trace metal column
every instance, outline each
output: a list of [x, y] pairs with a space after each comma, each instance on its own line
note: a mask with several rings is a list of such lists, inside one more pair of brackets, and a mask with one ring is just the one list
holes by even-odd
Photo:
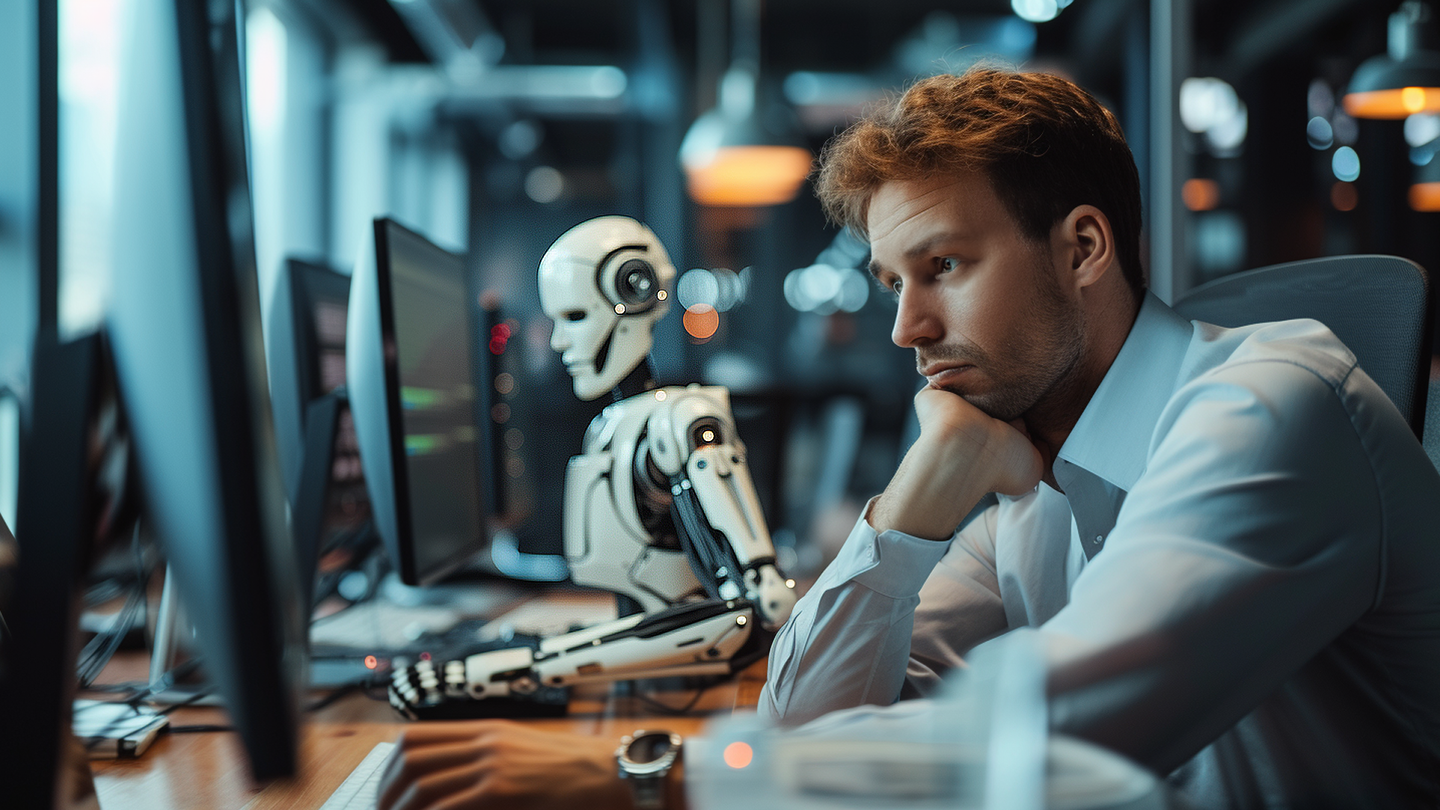
[[1187, 77], [1190, 66], [1192, 0], [1151, 0], [1150, 47], [1151, 86], [1150, 192], [1151, 208], [1149, 212], [1150, 262], [1150, 288], [1169, 304], [1192, 286], [1186, 241], [1186, 215], [1180, 197], [1181, 186], [1190, 173], [1190, 158], [1184, 147], [1178, 100], [1180, 83]]

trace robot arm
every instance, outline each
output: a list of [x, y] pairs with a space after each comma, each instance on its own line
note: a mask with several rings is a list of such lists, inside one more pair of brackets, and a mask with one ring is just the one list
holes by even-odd
[[742, 597], [753, 603], [766, 630], [777, 630], [787, 619], [796, 599], [792, 584], [777, 569], [774, 550], [745, 459], [745, 451], [731, 418], [728, 393], [724, 388], [691, 386], [668, 398], [649, 420], [648, 454], [658, 472], [666, 477], [672, 499], [670, 509], [681, 543], [696, 576], [708, 597], [727, 600]]
[[766, 650], [753, 644], [753, 609], [745, 602], [708, 600], [686, 604], [652, 615], [639, 614], [544, 640], [537, 649], [523, 647], [490, 651], [439, 664], [424, 660], [395, 672], [389, 690], [391, 706], [410, 719], [422, 719], [434, 707], [449, 704], [528, 696], [543, 687], [559, 687], [595, 682], [679, 676], [727, 675], [758, 659]]

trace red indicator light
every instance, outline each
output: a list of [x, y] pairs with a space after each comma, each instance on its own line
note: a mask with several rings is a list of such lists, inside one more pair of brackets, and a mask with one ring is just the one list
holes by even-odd
[[378, 659], [373, 655], [368, 655], [364, 660], [365, 665], [368, 669], [375, 670], [378, 666]]
[[513, 336], [513, 329], [506, 323], [500, 323], [491, 327], [488, 345], [492, 354], [499, 355], [505, 351], [508, 341]]

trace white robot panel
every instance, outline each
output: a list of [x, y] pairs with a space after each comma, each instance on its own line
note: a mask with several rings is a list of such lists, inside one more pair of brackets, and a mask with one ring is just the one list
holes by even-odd
[[728, 392], [723, 387], [691, 385], [656, 389], [609, 406], [590, 427], [582, 455], [573, 458], [567, 470], [564, 543], [574, 582], [630, 595], [647, 608], [657, 596], [672, 605], [696, 598], [749, 599], [754, 603], [767, 630], [783, 624], [795, 602], [794, 590], [776, 569], [773, 547], [730, 412]]

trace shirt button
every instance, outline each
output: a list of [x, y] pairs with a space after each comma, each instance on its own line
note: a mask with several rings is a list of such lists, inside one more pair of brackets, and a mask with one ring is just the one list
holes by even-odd
[[1097, 546], [1102, 543], [1104, 539], [1103, 535], [1098, 535], [1094, 538], [1094, 542]]

